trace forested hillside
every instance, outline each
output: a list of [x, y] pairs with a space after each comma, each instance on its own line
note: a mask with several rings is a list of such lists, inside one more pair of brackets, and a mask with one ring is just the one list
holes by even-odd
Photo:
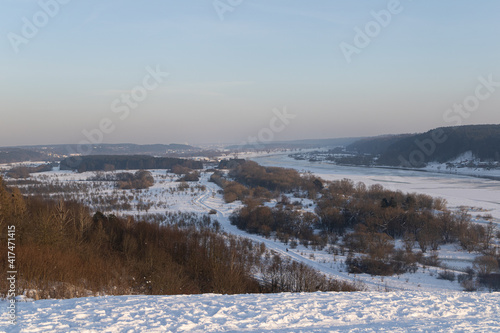
[[378, 155], [377, 164], [395, 166], [407, 166], [420, 167], [429, 162], [437, 162], [444, 163], [470, 151], [478, 159], [484, 162], [493, 161], [500, 161], [500, 125], [471, 125], [469, 126], [446, 127], [439, 128], [420, 134], [378, 137], [358, 141], [348, 146], [348, 150], [366, 154]]
[[26, 161], [38, 161], [43, 159], [47, 159], [47, 156], [39, 152], [25, 149], [15, 148], [0, 148], [0, 163], [12, 163]]

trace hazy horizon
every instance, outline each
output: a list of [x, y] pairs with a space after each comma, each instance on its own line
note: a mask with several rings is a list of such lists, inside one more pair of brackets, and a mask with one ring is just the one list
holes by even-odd
[[[367, 136], [366, 135], [354, 136], [336, 137], [314, 138], [293, 139], [268, 141], [264, 142], [264, 144], [272, 143], [308, 141], [331, 140], [342, 140], [357, 139], [381, 137], [386, 136], [411, 135], [424, 133], [435, 129], [437, 128], [429, 128], [429, 129], [417, 132], [387, 133], [385, 133]], [[241, 141], [213, 142], [180, 142], [176, 141], [166, 142], [147, 142], [141, 143], [129, 141], [117, 142], [102, 142], [102, 144], [109, 144], [124, 145], [128, 144], [137, 145], [147, 145], [164, 144], [162, 145], [179, 144], [190, 145], [196, 147], [209, 146], [224, 145], [228, 146], [233, 145], [238, 145], [247, 144], [248, 140], [239, 140]], [[63, 146], [72, 145], [78, 145], [78, 143], [73, 143], [65, 142], [61, 143], [41, 142], [43, 143], [14, 145], [4, 145], [0, 147], [20, 147], [18, 148], [37, 146], [55, 146], [59, 145]], [[485, 123], [483, 124], [470, 124], [479, 126], [484, 125], [500, 125], [500, 124], [489, 124]], [[258, 146], [261, 142], [257, 142]]]
[[[498, 124], [500, 101], [500, 45], [492, 40], [500, 34], [499, 3], [492, 0], [474, 3], [463, 0], [434, 3], [402, 0], [360, 2], [279, 0], [197, 0], [186, 3], [171, 1], [151, 1], [146, 4], [132, 1], [0, 0], [3, 6], [1, 21], [0, 66], [3, 116], [0, 125], [0, 146], [76, 144], [92, 138], [103, 143], [169, 144], [240, 143], [252, 137], [265, 141], [341, 138], [424, 132], [437, 127], [474, 124]], [[463, 103], [466, 109], [454, 107]]]

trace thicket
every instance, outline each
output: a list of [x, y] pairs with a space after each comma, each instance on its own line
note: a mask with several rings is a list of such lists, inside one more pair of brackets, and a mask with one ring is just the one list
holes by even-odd
[[154, 185], [154, 179], [150, 171], [143, 170], [139, 170], [133, 174], [131, 173], [120, 173], [116, 174], [117, 184], [118, 189], [143, 189], [148, 188]]
[[230, 170], [229, 176], [235, 180], [245, 185], [252, 187], [263, 187], [271, 191], [289, 192], [295, 189], [300, 189], [303, 182], [303, 180], [300, 175], [296, 170], [276, 167], [264, 167], [252, 161], [247, 161], [244, 163], [240, 164], [235, 168]]
[[189, 172], [185, 174], [176, 181], [183, 182], [195, 182], [199, 181], [200, 177], [200, 173], [195, 171], [191, 172]]
[[219, 186], [223, 189], [223, 196], [226, 203], [230, 203], [239, 200], [245, 200], [249, 198], [257, 198], [260, 200], [268, 200], [274, 197], [277, 193], [272, 193], [267, 189], [262, 187], [250, 188], [235, 181], [227, 180], [221, 172], [217, 171], [211, 175], [209, 180], [213, 182]]
[[42, 172], [51, 171], [53, 167], [52, 164], [44, 164], [34, 167], [29, 167], [23, 166], [15, 167], [7, 171], [6, 174], [7, 177], [15, 179], [20, 179], [20, 178], [24, 179], [29, 178], [31, 173], [37, 173]]
[[171, 168], [171, 172], [178, 175], [184, 175], [189, 173], [193, 171], [192, 169], [184, 166], [179, 165], [175, 165]]
[[[235, 165], [235, 167], [229, 171], [228, 176], [231, 180], [226, 179], [222, 173], [218, 171], [213, 174], [210, 179], [218, 185], [224, 190], [224, 198], [226, 202], [232, 202], [236, 200], [243, 200], [250, 198], [264, 201], [281, 196], [281, 193], [290, 193], [294, 191], [300, 191], [309, 197], [314, 198], [323, 187], [322, 181], [310, 175], [302, 175], [295, 170], [276, 167], [264, 167], [252, 161], [238, 160], [228, 160], [226, 165]], [[233, 163], [230, 161], [238, 161]]]
[[218, 169], [232, 169], [238, 166], [239, 165], [243, 164], [247, 161], [244, 159], [240, 159], [234, 158], [236, 159], [225, 159], [220, 161], [218, 165]]
[[355, 291], [362, 290], [363, 286], [357, 286], [347, 282], [330, 279], [319, 273], [317, 271], [302, 263], [298, 263], [288, 258], [283, 258], [275, 254], [269, 261], [270, 263], [262, 269], [262, 279], [264, 284], [270, 292], [304, 292], [327, 291]]
[[317, 245], [321, 242], [318, 236], [314, 235], [314, 227], [317, 223], [317, 217], [314, 213], [303, 212], [293, 209], [289, 209], [285, 206], [281, 204], [272, 208], [260, 205], [257, 201], [247, 200], [245, 206], [234, 213], [230, 217], [231, 224], [235, 225], [240, 229], [270, 237], [271, 232], [276, 232], [281, 240], [287, 243], [289, 238], [294, 237], [306, 241], [312, 241]]
[[[422, 254], [438, 250], [442, 244], [458, 243], [465, 251], [474, 252], [492, 253], [496, 250], [492, 245], [494, 234], [493, 223], [486, 226], [472, 223], [469, 215], [466, 211], [452, 212], [446, 209], [446, 203], [441, 199], [435, 199], [427, 195], [404, 193], [397, 191], [389, 191], [378, 185], [367, 187], [361, 183], [355, 184], [351, 181], [346, 179], [330, 183], [318, 201], [316, 211], [320, 219], [319, 226], [324, 231], [344, 235], [344, 245], [352, 252], [363, 253], [361, 257], [353, 257], [346, 263], [351, 272], [362, 272], [377, 275], [392, 275], [414, 270], [416, 261], [420, 261], [425, 264], [429, 257], [415, 255], [411, 250], [417, 245]], [[405, 248], [404, 252], [394, 250], [394, 239], [402, 239]]]
[[88, 178], [88, 181], [95, 182], [115, 182], [118, 189], [145, 189], [150, 187], [154, 185], [154, 178], [151, 172], [146, 170], [139, 170], [134, 173], [127, 172], [115, 173], [109, 173], [97, 172], [92, 176]]
[[471, 222], [470, 216], [466, 211], [452, 212], [446, 209], [446, 202], [438, 198], [433, 198], [427, 195], [386, 190], [381, 185], [374, 185], [367, 187], [361, 183], [355, 184], [349, 180], [346, 179], [332, 182], [321, 192], [322, 196], [318, 199], [316, 212], [320, 219], [320, 226], [323, 230], [343, 234], [360, 224], [364, 225], [369, 232], [385, 233], [392, 238], [403, 238], [412, 239], [424, 253], [429, 250], [437, 250], [441, 244], [458, 243], [467, 251], [482, 251], [487, 252], [492, 249], [492, 240], [494, 236], [494, 229], [492, 224], [485, 227]]

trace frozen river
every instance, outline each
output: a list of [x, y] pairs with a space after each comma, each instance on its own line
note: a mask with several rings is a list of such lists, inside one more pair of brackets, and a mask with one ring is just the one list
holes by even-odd
[[[376, 168], [339, 166], [321, 162], [311, 162], [304, 160], [295, 160], [289, 157], [287, 153], [275, 154], [249, 158], [264, 166], [275, 166], [293, 168], [299, 171], [309, 171], [325, 180], [335, 180], [345, 178], [351, 179], [355, 182], [362, 182], [367, 185], [378, 184], [392, 190], [399, 190], [405, 192], [414, 192], [427, 194], [436, 197], [441, 197], [447, 200], [449, 208], [457, 208], [461, 206], [474, 207], [473, 216], [480, 214], [491, 214], [498, 222], [500, 218], [500, 181], [453, 174], [425, 172], [408, 170]], [[484, 210], [475, 212], [476, 208]]]

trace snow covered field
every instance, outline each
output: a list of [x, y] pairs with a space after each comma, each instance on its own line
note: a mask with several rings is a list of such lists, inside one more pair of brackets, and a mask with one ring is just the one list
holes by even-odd
[[[297, 294], [219, 295], [209, 294], [185, 296], [130, 296], [83, 298], [64, 300], [46, 300], [18, 303], [17, 326], [9, 325], [4, 321], [0, 322], [0, 331], [9, 332], [201, 332], [400, 332], [500, 332], [500, 293], [482, 294], [457, 292], [451, 293], [401, 292], [379, 293], [358, 292], [354, 293], [318, 293]], [[0, 302], [0, 306], [6, 307], [6, 302]]]

